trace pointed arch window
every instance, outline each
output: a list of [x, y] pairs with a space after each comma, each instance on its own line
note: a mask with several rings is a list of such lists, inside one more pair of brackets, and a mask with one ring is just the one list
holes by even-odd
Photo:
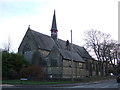
[[30, 51], [31, 51], [31, 48], [29, 44], [27, 44], [25, 45], [23, 50], [25, 51], [23, 52]]
[[31, 60], [32, 56], [32, 53], [31, 48], [29, 44], [26, 44], [23, 49], [24, 58], [27, 60]]

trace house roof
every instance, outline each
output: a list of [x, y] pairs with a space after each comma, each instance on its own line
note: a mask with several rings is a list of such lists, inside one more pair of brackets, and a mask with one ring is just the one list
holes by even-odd
[[85, 58], [93, 59], [90, 55], [86, 50], [84, 47], [81, 47], [77, 45], [73, 45], [74, 50], [82, 57]]
[[54, 44], [54, 42], [51, 37], [41, 33], [31, 30], [32, 33], [34, 37], [34, 39], [36, 43], [38, 48], [50, 51], [52, 48]]
[[85, 62], [81, 56], [79, 55], [77, 54], [79, 53], [68, 51], [69, 50], [59, 49], [60, 52], [64, 59], [68, 59], [69, 60], [73, 59], [75, 61]]
[[[39, 32], [33, 31], [35, 30], [28, 29], [31, 30], [32, 33], [34, 37], [34, 39], [37, 45], [37, 49], [38, 48], [45, 50], [51, 51], [51, 50], [55, 44], [57, 45], [60, 50], [61, 54], [62, 52], [63, 57], [67, 57], [65, 58], [70, 59], [71, 58], [71, 54], [69, 53], [72, 51], [67, 50], [66, 43], [66, 41], [59, 39], [53, 40], [50, 36], [43, 34]], [[81, 57], [84, 58], [92, 59], [92, 58], [89, 54], [85, 49], [84, 47], [81, 47], [77, 45], [73, 44], [73, 50], [74, 54], [73, 52], [73, 57], [75, 60], [79, 60], [77, 59]], [[71, 47], [71, 44], [69, 44], [69, 47]]]

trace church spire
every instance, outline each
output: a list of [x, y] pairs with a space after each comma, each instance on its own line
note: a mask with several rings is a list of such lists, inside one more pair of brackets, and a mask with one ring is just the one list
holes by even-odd
[[54, 9], [54, 13], [53, 17], [51, 30], [54, 30], [52, 29], [57, 30], [56, 18], [55, 11]]
[[51, 36], [53, 39], [57, 39], [57, 31], [58, 33], [56, 21], [55, 9], [54, 12], [52, 23], [51, 32]]

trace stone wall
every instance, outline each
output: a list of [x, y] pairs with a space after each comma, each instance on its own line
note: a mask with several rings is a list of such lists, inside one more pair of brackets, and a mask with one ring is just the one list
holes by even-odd
[[76, 78], [81, 78], [86, 76], [86, 72], [84, 63], [78, 62], [73, 61], [73, 69], [72, 66], [72, 62], [69, 60], [63, 60], [63, 78], [72, 78], [72, 68], [73, 70], [73, 77]]
[[35, 42], [33, 38], [30, 30], [28, 30], [25, 35], [18, 49], [18, 53], [19, 53], [23, 54], [25, 59], [30, 62], [32, 61], [32, 57], [33, 53], [37, 50], [37, 47]]
[[62, 57], [56, 47], [53, 47], [53, 48], [49, 54], [48, 56], [48, 60], [47, 65], [48, 63], [48, 75], [52, 75], [52, 78], [62, 78]]
[[[86, 69], [88, 72], [88, 76], [105, 76], [105, 63], [104, 63], [100, 61], [95, 60], [85, 59], [86, 63]], [[99, 69], [102, 67], [102, 70]], [[99, 65], [102, 64], [104, 66]]]
[[47, 51], [45, 50], [40, 49], [38, 50], [39, 52], [40, 53], [44, 56], [42, 57], [47, 57], [50, 52], [51, 51]]

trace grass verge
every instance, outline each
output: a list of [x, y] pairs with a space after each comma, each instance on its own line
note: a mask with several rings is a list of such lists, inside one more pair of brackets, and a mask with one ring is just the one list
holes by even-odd
[[113, 78], [114, 80], [114, 77], [92, 77], [88, 78], [84, 78], [78, 81], [50, 81], [52, 82], [48, 81], [28, 81], [30, 80], [26, 81], [14, 80], [4, 80], [3, 79], [2, 84], [13, 84], [11, 85], [19, 84], [32, 85], [41, 85], [54, 84], [65, 84], [76, 83], [87, 82], [91, 82], [103, 80], [108, 80]]
[[13, 80], [5, 80], [1, 82], [3, 83], [1, 84], [11, 84], [15, 85], [16, 84], [20, 84], [33, 85], [41, 85], [54, 84], [61, 84], [74, 83], [79, 83], [77, 81], [71, 82], [73, 81], [63, 81], [59, 82], [61, 81], [57, 82], [58, 81], [54, 82], [42, 81], [27, 81]]

